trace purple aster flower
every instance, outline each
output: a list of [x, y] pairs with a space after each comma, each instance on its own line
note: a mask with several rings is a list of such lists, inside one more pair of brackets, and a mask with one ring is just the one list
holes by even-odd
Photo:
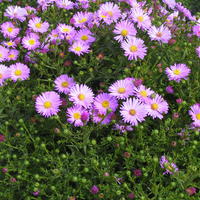
[[93, 109], [91, 113], [92, 113], [92, 121], [97, 124], [99, 123], [103, 125], [108, 124], [110, 123], [113, 115], [113, 113], [105, 114], [100, 114], [98, 110], [94, 109]]
[[193, 26], [192, 30], [193, 28], [193, 34], [199, 37], [200, 37], [200, 24], [196, 24], [198, 25]]
[[2, 44], [7, 47], [14, 48], [16, 47], [16, 45], [15, 41], [9, 40], [11, 41], [4, 41]]
[[200, 47], [199, 45], [196, 49], [197, 56], [200, 58]]
[[127, 132], [132, 131], [134, 130], [132, 126], [125, 124], [121, 121], [119, 123], [114, 125], [113, 130], [117, 130], [122, 133], [129, 131]]
[[35, 104], [36, 110], [37, 112], [45, 117], [50, 117], [57, 114], [59, 111], [59, 107], [62, 103], [60, 97], [56, 92], [52, 91], [47, 91], [49, 92], [44, 92], [36, 98], [36, 102]]
[[173, 80], [177, 82], [179, 82], [183, 79], [185, 79], [186, 80], [191, 71], [190, 68], [188, 68], [186, 64], [174, 64], [174, 65], [167, 68], [166, 69], [165, 71], [167, 75], [169, 80]]
[[137, 126], [138, 124], [138, 122], [140, 122], [144, 121], [147, 114], [147, 112], [144, 104], [137, 100], [138, 99], [131, 98], [127, 100], [126, 101], [125, 103], [124, 101], [120, 109], [120, 113], [125, 123], [129, 123], [133, 126]]
[[88, 43], [89, 44], [94, 42], [95, 40], [96, 39], [92, 36], [92, 32], [88, 29], [81, 29], [83, 30], [79, 30], [76, 34], [75, 37], [77, 41], [80, 41], [84, 43]]
[[118, 106], [118, 103], [116, 99], [114, 98], [116, 97], [110, 96], [112, 95], [106, 93], [102, 93], [95, 97], [94, 102], [94, 108], [98, 110], [100, 114], [106, 114], [108, 110], [110, 110], [114, 113]]
[[195, 104], [192, 106], [191, 107], [189, 111], [189, 114], [191, 117], [193, 121], [193, 125], [196, 127], [200, 127], [200, 105], [199, 104]]
[[88, 12], [78, 12], [73, 16], [74, 24], [77, 28], [78, 27], [82, 28], [87, 26], [89, 22], [90, 23], [92, 19], [92, 13]]
[[2, 86], [5, 80], [9, 78], [10, 78], [10, 72], [9, 68], [4, 65], [1, 65], [0, 63], [0, 86]]
[[117, 41], [121, 42], [124, 41], [124, 40], [136, 35], [137, 32], [135, 28], [134, 27], [133, 23], [129, 22], [131, 21], [126, 20], [118, 22], [115, 26], [115, 28], [113, 32], [118, 35], [114, 37]]
[[23, 47], [29, 50], [34, 50], [40, 46], [39, 36], [38, 35], [34, 33], [31, 33], [27, 35], [28, 36], [23, 37], [22, 42]]
[[70, 34], [70, 33], [75, 31], [74, 27], [73, 27], [69, 25], [63, 24], [59, 24], [57, 28], [57, 30], [58, 30], [60, 34], [65, 34], [63, 35], [69, 34]]
[[15, 27], [12, 22], [3, 22], [5, 23], [1, 24], [1, 32], [5, 38], [6, 37], [7, 37], [11, 39], [15, 38], [19, 33], [20, 29]]
[[93, 97], [94, 95], [92, 91], [88, 86], [81, 84], [82, 85], [77, 84], [76, 85], [72, 87], [69, 93], [70, 98], [68, 99], [73, 102], [74, 102], [74, 104], [82, 106], [86, 108], [89, 108], [91, 105], [93, 101]]
[[126, 80], [119, 80], [117, 81], [110, 86], [109, 89], [110, 95], [111, 95], [117, 98], [118, 99], [125, 99], [132, 95], [133, 95], [133, 91], [134, 87], [132, 83], [130, 81]]
[[142, 102], [145, 102], [148, 98], [149, 100], [149, 98], [153, 93], [154, 95], [154, 91], [149, 88], [147, 88], [143, 85], [138, 86], [140, 87], [135, 87], [134, 90], [134, 95], [139, 98]]
[[166, 88], [166, 92], [169, 94], [173, 94], [174, 92], [174, 90], [172, 86], [167, 86]]
[[29, 21], [28, 26], [30, 28], [35, 32], [43, 33], [47, 32], [49, 27], [49, 23], [47, 22], [42, 22], [41, 18], [39, 17], [35, 17]]
[[25, 65], [21, 63], [17, 63], [10, 66], [10, 75], [11, 79], [15, 82], [19, 79], [21, 80], [25, 80], [29, 78], [30, 72], [30, 70], [27, 65]]
[[47, 10], [47, 8], [55, 1], [53, 0], [37, 0], [37, 3], [41, 6], [42, 10]]
[[160, 95], [156, 94], [155, 98], [151, 99], [150, 97], [146, 105], [146, 110], [148, 115], [152, 117], [153, 119], [157, 118], [162, 119], [163, 117], [162, 113], [163, 114], [167, 114], [168, 112], [168, 104]]
[[68, 94], [71, 88], [72, 87], [76, 84], [75, 83], [74, 79], [70, 77], [66, 74], [64, 74], [56, 78], [55, 82], [54, 80], [55, 85], [55, 89], [59, 92], [61, 93]]
[[173, 174], [179, 170], [176, 165], [175, 163], [170, 163], [165, 156], [162, 156], [160, 160], [160, 164], [161, 168], [165, 169], [166, 171], [162, 174]]
[[14, 49], [11, 49], [8, 54], [7, 60], [9, 61], [13, 60], [17, 60], [19, 53], [19, 51]]
[[158, 28], [154, 26], [150, 26], [152, 27], [148, 30], [149, 37], [150, 35], [151, 40], [156, 40], [160, 42], [167, 43], [168, 43], [168, 42], [171, 38], [171, 33], [169, 29], [169, 28], [166, 27], [162, 25], [163, 26], [161, 26]]
[[59, 28], [52, 30], [48, 36], [47, 39], [48, 37], [47, 41], [55, 42], [56, 44], [57, 40], [61, 40], [65, 37], [62, 35], [61, 35], [58, 29]]
[[137, 60], [138, 58], [143, 59], [145, 57], [147, 50], [146, 46], [144, 45], [144, 41], [141, 39], [134, 37], [131, 38], [126, 41], [123, 41], [121, 45], [121, 46], [124, 50], [125, 52], [125, 56], [129, 57], [128, 58], [128, 60], [133, 60], [133, 59]]
[[117, 21], [120, 17], [121, 16], [121, 12], [118, 6], [118, 5], [115, 4], [111, 2], [107, 2], [105, 3], [100, 5], [100, 7], [98, 11], [98, 15], [100, 19], [102, 19], [105, 23], [109, 25], [110, 24]]
[[162, 0], [164, 4], [165, 3], [169, 8], [174, 9], [176, 5], [176, 1], [174, 0]]
[[67, 109], [67, 121], [72, 124], [74, 124], [75, 127], [84, 126], [85, 124], [89, 119], [89, 114], [87, 110], [80, 106], [78, 105], [76, 105]]
[[67, 10], [73, 9], [74, 5], [74, 3], [68, 0], [59, 0], [55, 1], [55, 2], [58, 8], [63, 8]]
[[77, 41], [73, 43], [72, 46], [69, 47], [69, 51], [74, 53], [78, 55], [79, 56], [85, 53], [88, 53], [89, 51], [89, 45], [80, 41]]
[[3, 62], [7, 59], [9, 50], [6, 48], [0, 45], [0, 62]]
[[132, 9], [131, 15], [134, 22], [137, 23], [137, 26], [142, 29], [147, 30], [149, 29], [151, 25], [151, 21], [149, 16], [140, 8], [134, 8], [136, 9]]
[[17, 19], [21, 21], [21, 22], [25, 21], [26, 17], [28, 14], [25, 8], [22, 8], [18, 6], [8, 6], [8, 8], [6, 10], [4, 15], [7, 17], [9, 17], [11, 19]]

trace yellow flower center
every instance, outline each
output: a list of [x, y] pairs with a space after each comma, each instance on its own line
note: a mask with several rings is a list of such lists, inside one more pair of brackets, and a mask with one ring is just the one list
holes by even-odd
[[151, 104], [151, 109], [153, 110], [157, 110], [158, 108], [158, 104], [154, 103], [155, 104]]
[[1, 52], [0, 54], [0, 58], [4, 57], [3, 56]]
[[176, 75], [178, 75], [182, 72], [178, 69], [174, 70], [173, 69], [173, 73]]
[[198, 120], [200, 120], [200, 113], [196, 114], [197, 121]]
[[137, 46], [133, 45], [130, 47], [130, 51], [132, 52], [136, 52], [138, 50]]
[[34, 45], [35, 44], [35, 40], [33, 39], [31, 39], [27, 42], [31, 45]]
[[172, 166], [168, 165], [167, 168], [168, 170], [173, 171], [173, 170]]
[[62, 84], [62, 87], [67, 88], [69, 85], [69, 83], [65, 81], [66, 82], [62, 82], [61, 86]]
[[16, 70], [15, 71], [15, 75], [18, 76], [22, 75], [22, 71], [18, 69]]
[[35, 23], [35, 27], [39, 29], [43, 26], [42, 25], [41, 23], [37, 23], [36, 25]]
[[13, 43], [11, 42], [7, 42], [8, 47], [9, 46], [13, 45]]
[[124, 88], [119, 88], [118, 91], [118, 93], [122, 94], [126, 92], [126, 89]]
[[158, 37], [162, 37], [162, 33], [160, 32], [159, 32], [155, 35]]
[[121, 35], [125, 37], [126, 36], [128, 35], [128, 31], [125, 29], [124, 28], [121, 32]]
[[58, 34], [53, 34], [53, 37], [56, 37], [54, 38], [58, 37]]
[[113, 12], [112, 11], [108, 11], [107, 13], [111, 18], [113, 16]]
[[46, 108], [47, 109], [52, 107], [52, 103], [50, 101], [46, 101], [45, 103], [44, 101], [44, 108]]
[[148, 95], [146, 91], [144, 90], [140, 92], [140, 95], [144, 97], [147, 97]]
[[69, 32], [71, 30], [68, 28], [63, 28], [63, 30], [62, 28], [63, 32]]
[[80, 20], [78, 20], [79, 23], [83, 23], [87, 21], [87, 18], [83, 18]]
[[10, 27], [6, 29], [8, 30], [7, 31], [10, 33], [14, 30], [12, 29], [14, 28]]
[[79, 52], [83, 49], [79, 46], [78, 46], [73, 49], [78, 52]]
[[129, 114], [133, 116], [136, 114], [136, 110], [132, 109], [130, 111], [129, 109]]
[[108, 16], [105, 15], [101, 15], [102, 18], [106, 18]]
[[83, 94], [79, 94], [78, 97], [79, 100], [83, 101], [85, 99], [85, 95]]
[[13, 54], [11, 54], [7, 57], [11, 58], [15, 58], [15, 55]]
[[3, 77], [3, 76], [0, 72], [0, 79], [4, 78]]
[[80, 38], [84, 41], [88, 40], [88, 36], [86, 35], [84, 35]]
[[142, 16], [138, 16], [137, 18], [139, 22], [143, 22], [144, 21], [144, 17]]
[[106, 100], [102, 102], [102, 106], [105, 108], [109, 108], [110, 104], [108, 100], [107, 102]]
[[81, 117], [80, 113], [76, 112], [78, 113], [74, 113], [73, 116], [75, 120], [79, 120]]

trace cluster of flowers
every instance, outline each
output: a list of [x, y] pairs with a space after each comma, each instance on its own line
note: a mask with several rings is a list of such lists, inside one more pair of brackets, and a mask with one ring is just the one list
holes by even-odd
[[[67, 95], [69, 101], [73, 102], [73, 106], [67, 109], [67, 121], [75, 126], [83, 126], [88, 122], [90, 117], [94, 123], [108, 124], [112, 119], [116, 119], [117, 115], [117, 110], [119, 107], [119, 112], [121, 116], [124, 123], [129, 123], [133, 126], [137, 126], [141, 122], [145, 121], [145, 117], [150, 116], [154, 119], [157, 118], [162, 119], [164, 114], [168, 113], [168, 105], [166, 101], [159, 95], [149, 88], [147, 88], [140, 83], [138, 84], [136, 79], [132, 78], [128, 78], [121, 80], [119, 80], [112, 84], [108, 89], [109, 93], [101, 93], [94, 97], [94, 93], [92, 91], [88, 86], [81, 84], [77, 84], [72, 78], [65, 74], [56, 78], [55, 83], [55, 88], [59, 93], [63, 93]], [[45, 92], [38, 96], [36, 100], [36, 108], [37, 112], [46, 117], [49, 117], [58, 113], [59, 107], [62, 103], [60, 96], [54, 91]], [[128, 126], [119, 125], [114, 128], [122, 130], [132, 130], [132, 127]]]

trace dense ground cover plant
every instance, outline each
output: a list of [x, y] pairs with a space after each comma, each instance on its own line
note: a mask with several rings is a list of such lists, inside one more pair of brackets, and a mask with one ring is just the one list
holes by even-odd
[[198, 14], [194, 15], [182, 4], [173, 0], [137, 1], [122, 0], [118, 1], [90, 1], [86, 0], [70, 1], [66, 0], [10, 1], [3, 0], [1, 4], [0, 47], [0, 150], [0, 195], [1, 199], [25, 200], [34, 199], [121, 199], [160, 199], [199, 199], [200, 170], [199, 166], [200, 90], [200, 20]]

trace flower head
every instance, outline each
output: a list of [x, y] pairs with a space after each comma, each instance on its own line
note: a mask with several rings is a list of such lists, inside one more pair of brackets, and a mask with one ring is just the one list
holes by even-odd
[[89, 45], [80, 41], [77, 41], [73, 43], [71, 47], [70, 45], [69, 51], [70, 51], [78, 55], [79, 56], [85, 53], [88, 53], [89, 51]]
[[43, 33], [47, 32], [49, 27], [49, 23], [47, 22], [42, 22], [41, 18], [39, 17], [35, 17], [29, 21], [28, 26], [35, 32]]
[[191, 117], [193, 121], [193, 125], [196, 127], [200, 127], [200, 105], [199, 104], [195, 104], [192, 106], [191, 107], [189, 111], [189, 114]]
[[165, 156], [162, 156], [160, 160], [160, 165], [162, 169], [163, 167], [166, 171], [162, 174], [173, 174], [179, 170], [175, 163], [170, 163]]
[[9, 68], [4, 65], [1, 65], [0, 63], [0, 86], [2, 86], [5, 80], [9, 78], [10, 78], [10, 72]]
[[38, 35], [34, 33], [31, 33], [27, 35], [28, 36], [23, 37], [22, 42], [23, 47], [29, 50], [34, 50], [40, 46], [39, 37]]
[[26, 17], [28, 14], [25, 8], [22, 8], [18, 6], [8, 6], [8, 8], [6, 10], [4, 15], [10, 18], [11, 19], [17, 19], [21, 21], [21, 22], [25, 21]]
[[12, 39], [16, 37], [19, 33], [20, 29], [15, 27], [12, 22], [3, 22], [5, 23], [1, 24], [1, 32], [4, 36], [5, 37], [11, 38]]
[[3, 62], [7, 60], [9, 50], [6, 48], [0, 45], [0, 62]]

